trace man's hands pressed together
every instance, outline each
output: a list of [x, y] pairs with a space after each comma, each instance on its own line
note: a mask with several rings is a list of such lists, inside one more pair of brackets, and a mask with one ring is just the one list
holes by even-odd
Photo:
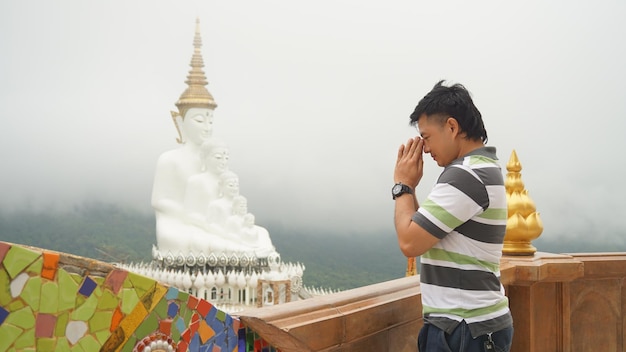
[[[408, 257], [415, 257], [424, 253], [440, 240], [429, 233], [416, 223], [412, 221], [412, 217], [419, 207], [415, 193], [412, 194], [405, 194], [396, 198], [395, 203], [394, 222], [397, 234], [399, 246], [404, 255]], [[408, 139], [408, 141], [405, 145], [401, 145], [398, 151], [397, 161], [394, 172], [394, 179], [395, 183], [402, 183], [409, 186], [414, 190], [419, 183], [423, 175], [423, 139], [419, 137]]]
[[423, 139], [419, 137], [415, 137], [408, 140], [407, 144], [399, 147], [396, 165], [394, 175], [394, 183], [402, 183], [407, 185], [414, 189], [419, 183], [423, 175]]

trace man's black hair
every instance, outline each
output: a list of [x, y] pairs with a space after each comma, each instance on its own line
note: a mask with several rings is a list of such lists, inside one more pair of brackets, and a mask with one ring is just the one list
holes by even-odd
[[481, 114], [474, 104], [469, 92], [464, 86], [458, 83], [448, 87], [443, 85], [444, 80], [440, 80], [433, 88], [430, 92], [420, 100], [414, 111], [410, 116], [411, 121], [410, 125], [415, 126], [419, 118], [424, 114], [429, 117], [439, 115], [443, 120], [452, 117], [458, 121], [461, 131], [465, 132], [468, 139], [475, 140], [480, 140], [485, 144], [487, 141], [487, 133], [484, 126]]

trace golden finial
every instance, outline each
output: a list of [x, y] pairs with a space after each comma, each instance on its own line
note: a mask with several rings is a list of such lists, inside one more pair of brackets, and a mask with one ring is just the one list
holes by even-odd
[[196, 25], [195, 34], [193, 43], [194, 49], [190, 64], [191, 68], [185, 82], [189, 86], [181, 95], [179, 99], [175, 104], [178, 108], [180, 116], [184, 118], [186, 111], [191, 107], [215, 109], [217, 105], [214, 100], [213, 97], [205, 87], [208, 83], [203, 70], [204, 65], [201, 50], [202, 42], [200, 32], [199, 18], [196, 18]]
[[413, 276], [417, 275], [416, 258], [414, 257], [410, 257], [408, 258], [407, 259], [407, 268], [405, 277], [406, 276]]
[[514, 149], [506, 166], [508, 172], [506, 176], [505, 185], [507, 196], [507, 200], [508, 216], [504, 241], [503, 253], [507, 255], [532, 255], [536, 252], [536, 248], [531, 245], [531, 241], [539, 237], [543, 230], [543, 225], [533, 201], [528, 195], [528, 191], [524, 188], [524, 184], [521, 178], [521, 174], [522, 166]]

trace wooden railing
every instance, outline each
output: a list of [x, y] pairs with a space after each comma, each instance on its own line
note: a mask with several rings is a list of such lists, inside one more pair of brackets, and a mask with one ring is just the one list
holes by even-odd
[[[504, 256], [501, 265], [502, 280], [509, 298], [515, 329], [512, 352], [579, 351], [624, 351], [626, 295], [623, 286], [626, 275], [626, 253], [558, 254], [539, 253], [526, 257]], [[417, 334], [423, 323], [421, 316], [421, 300], [418, 277], [413, 276], [333, 294], [271, 307], [248, 310], [238, 314], [242, 322], [273, 346], [284, 352], [329, 351], [416, 351]]]

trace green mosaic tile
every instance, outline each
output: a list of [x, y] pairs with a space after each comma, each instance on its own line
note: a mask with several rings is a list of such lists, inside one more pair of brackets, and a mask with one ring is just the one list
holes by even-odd
[[109, 329], [111, 320], [113, 315], [113, 311], [101, 311], [99, 312], [95, 312], [92, 317], [89, 321], [89, 329], [91, 332], [95, 332]]
[[77, 307], [82, 305], [86, 301], [86, 297], [80, 294], [77, 294], [75, 297], [75, 301], [74, 306]]
[[105, 278], [103, 277], [98, 276], [95, 276], [91, 278], [96, 282], [98, 286], [102, 286], [105, 280]]
[[70, 351], [73, 352], [87, 352], [85, 351], [84, 351], [81, 345], [77, 344], [72, 346], [71, 347]]
[[57, 275], [57, 281], [59, 285], [58, 310], [61, 311], [69, 310], [74, 308], [76, 304], [76, 298], [79, 286], [77, 282], [64, 270], [58, 270]]
[[185, 305], [185, 309], [182, 309], [181, 312], [180, 316], [184, 318], [185, 324], [189, 324], [192, 314], [193, 316], [194, 311], [191, 310], [187, 308], [186, 309], [186, 305]]
[[134, 289], [130, 288], [125, 288], [121, 290], [122, 303], [121, 310], [125, 315], [130, 314], [136, 305], [140, 301]]
[[99, 300], [97, 307], [97, 309], [102, 310], [112, 310], [119, 305], [119, 301], [118, 297], [113, 294], [114, 293], [109, 290], [104, 290]]
[[95, 333], [95, 336], [98, 342], [102, 345], [106, 342], [111, 335], [110, 331], [108, 329], [106, 330], [100, 331]]
[[129, 272], [127, 279], [132, 283], [132, 286], [136, 289], [138, 297], [142, 297], [146, 292], [151, 291], [156, 283], [154, 280], [137, 274], [135, 273]]
[[157, 304], [154, 309], [153, 312], [154, 312], [162, 319], [166, 319], [167, 317], [167, 313], [168, 303], [166, 299], [161, 299]]
[[92, 294], [99, 298], [102, 296], [103, 292], [102, 286], [101, 285], [97, 285]]
[[30, 277], [26, 283], [20, 295], [26, 304], [30, 306], [34, 311], [38, 311], [40, 306], [41, 293], [42, 287], [42, 279], [39, 277]]
[[[128, 276], [127, 276], [124, 281], [122, 287], [125, 288], [132, 288], [133, 286], [132, 280], [131, 282]], [[129, 273], [130, 275], [130, 272]]]
[[43, 256], [41, 256], [35, 260], [32, 264], [27, 267], [25, 271], [28, 273], [34, 274], [36, 275], [40, 275], [43, 267]]
[[14, 300], [14, 301], [8, 304], [9, 305], [4, 307], [10, 311], [16, 311], [28, 305], [22, 300], [17, 299], [19, 300]]
[[36, 339], [36, 350], [39, 352], [54, 352], [56, 347], [56, 339], [50, 338], [40, 338]]
[[101, 346], [101, 345], [93, 336], [89, 335], [85, 335], [84, 337], [79, 340], [78, 344], [82, 347], [84, 351], [99, 351]]
[[9, 346], [13, 345], [13, 343], [24, 330], [10, 324], [2, 324], [0, 327], [0, 351], [5, 351], [9, 349]]
[[21, 351], [27, 348], [35, 346], [35, 340], [36, 342], [35, 333], [35, 329], [34, 327], [24, 331], [15, 341], [13, 346], [17, 349], [15, 350]]
[[43, 282], [41, 287], [41, 291], [39, 309], [39, 313], [58, 313], [58, 293], [59, 291], [57, 282]]
[[224, 322], [226, 318], [226, 313], [224, 311], [218, 310], [217, 309], [216, 317], [219, 321]]
[[148, 316], [138, 327], [134, 332], [134, 336], [138, 338], [142, 338], [149, 335], [153, 332], [158, 329], [158, 320], [151, 316]]
[[121, 350], [121, 352], [132, 352], [138, 340], [136, 338], [132, 337], [125, 343], [125, 344]]
[[65, 337], [66, 335], [66, 328], [69, 321], [69, 311], [67, 311], [62, 313], [57, 316], [57, 319], [54, 332], [54, 336], [59, 337]]
[[189, 296], [189, 294], [183, 291], [179, 291], [177, 300], [179, 300], [181, 302], [185, 302], [185, 307]]
[[19, 246], [12, 246], [7, 253], [3, 261], [4, 266], [8, 273], [11, 278], [14, 278], [38, 258], [42, 255], [40, 252], [35, 252]]
[[95, 312], [98, 303], [98, 299], [95, 295], [91, 295], [91, 296], [87, 298], [83, 304], [78, 307], [72, 312], [70, 316], [71, 320], [82, 321], [87, 321], [92, 318]]
[[185, 327], [185, 328], [189, 325], [184, 323], [180, 324], [179, 325], [179, 321], [183, 319], [179, 318], [173, 320], [170, 336], [176, 341], [180, 340], [181, 334], [184, 329], [179, 329], [178, 326], [181, 325], [181, 327]]
[[60, 337], [62, 338], [57, 338], [56, 351], [59, 352], [69, 352], [71, 351], [71, 347], [68, 340], [66, 338]]
[[26, 306], [18, 310], [15, 310], [10, 313], [6, 319], [5, 322], [24, 329], [29, 329], [35, 327], [35, 314], [30, 307]]
[[74, 280], [76, 284], [81, 284], [83, 280], [83, 277], [80, 275], [76, 273], [68, 273], [73, 280]]
[[0, 267], [0, 281], [0, 306], [5, 306], [13, 299], [10, 293], [10, 280], [8, 274], [1, 265]]

